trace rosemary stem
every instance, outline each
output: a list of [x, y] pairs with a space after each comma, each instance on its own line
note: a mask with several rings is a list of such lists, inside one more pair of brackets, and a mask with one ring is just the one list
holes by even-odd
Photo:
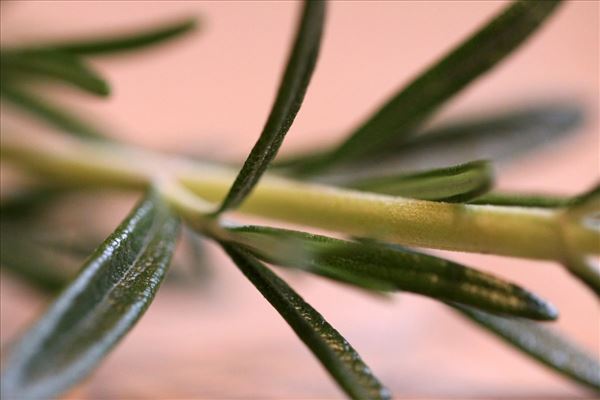
[[[564, 259], [564, 247], [561, 234], [564, 224], [558, 211], [532, 208], [456, 204], [415, 200], [356, 191], [296, 181], [266, 173], [253, 192], [239, 208], [239, 212], [358, 236], [365, 236], [410, 246], [560, 261]], [[59, 146], [33, 144], [3, 135], [2, 159], [21, 165], [50, 178], [73, 184], [95, 184], [139, 189], [149, 186], [158, 179], [178, 181], [190, 191], [206, 200], [216, 203], [224, 197], [235, 177], [236, 171], [230, 168], [210, 164], [204, 164], [129, 148], [123, 145], [101, 145], [72, 140]], [[570, 243], [578, 247], [576, 251], [589, 254], [600, 254], [600, 233], [579, 223], [569, 227], [570, 235], [578, 238]]]

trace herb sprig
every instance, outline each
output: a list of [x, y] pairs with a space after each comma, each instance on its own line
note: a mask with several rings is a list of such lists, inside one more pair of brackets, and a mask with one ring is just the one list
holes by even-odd
[[[424, 170], [387, 173], [368, 163], [373, 159], [396, 159], [419, 152], [427, 157], [444, 153], [451, 155], [475, 142], [495, 140], [510, 144], [511, 137], [532, 137], [540, 131], [566, 132], [580, 120], [579, 110], [555, 104], [464, 123], [417, 135], [419, 127], [441, 106], [478, 77], [490, 70], [528, 39], [555, 10], [560, 1], [516, 1], [468, 39], [429, 68], [377, 110], [338, 146], [281, 160], [268, 171], [304, 99], [317, 59], [325, 22], [326, 2], [305, 1], [296, 34], [276, 98], [262, 133], [239, 171], [229, 166], [182, 160], [119, 143], [73, 112], [41, 98], [27, 84], [32, 80], [49, 80], [75, 88], [94, 96], [108, 96], [111, 90], [106, 80], [87, 65], [87, 57], [123, 53], [151, 46], [191, 31], [195, 24], [191, 19], [130, 34], [2, 49], [1, 98], [67, 135], [59, 140], [33, 144], [21, 135], [2, 129], [1, 158], [44, 180], [44, 185], [2, 201], [2, 232], [26, 232], [2, 248], [2, 264], [45, 289], [65, 287], [38, 322], [25, 334], [8, 359], [2, 375], [2, 398], [56, 397], [90, 373], [143, 314], [163, 280], [177, 240], [180, 220], [205, 238], [219, 243], [246, 277], [286, 321], [351, 399], [383, 399], [392, 396], [345, 338], [264, 263], [304, 271], [374, 292], [407, 291], [432, 298], [448, 305], [524, 353], [593, 390], [600, 391], [599, 361], [535, 320], [556, 320], [558, 312], [550, 303], [525, 288], [496, 276], [410, 248], [417, 247], [486, 253], [559, 262], [596, 293], [600, 293], [600, 275], [587, 263], [586, 256], [600, 254], [600, 233], [593, 221], [600, 209], [600, 199], [597, 187], [575, 198], [494, 192], [491, 161], [463, 159]], [[28, 240], [33, 212], [44, 211], [50, 199], [60, 201], [65, 194], [83, 188], [128, 188], [146, 193], [143, 199], [117, 229], [91, 254], [74, 279], [57, 273], [49, 252], [63, 255], [74, 248]], [[337, 232], [343, 239], [265, 226], [241, 226], [230, 220], [230, 210]]]

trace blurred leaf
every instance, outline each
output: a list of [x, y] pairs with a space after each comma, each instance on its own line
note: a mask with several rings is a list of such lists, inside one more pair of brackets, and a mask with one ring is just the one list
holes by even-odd
[[594, 186], [585, 192], [577, 196], [572, 199], [568, 213], [572, 215], [582, 216], [588, 213], [600, 212], [600, 183], [596, 183]]
[[3, 50], [1, 54], [0, 63], [2, 74], [2, 80], [10, 82], [22, 78], [26, 79], [32, 76], [60, 81], [81, 89], [90, 93], [102, 96], [106, 96], [111, 92], [108, 84], [105, 80], [92, 70], [80, 59], [72, 54], [51, 50], [32, 50], [28, 51], [10, 50]]
[[600, 391], [600, 365], [595, 357], [591, 356], [571, 342], [541, 324], [522, 320], [495, 316], [463, 306], [453, 306], [471, 320], [504, 340], [504, 341], [558, 372], [597, 391]]
[[539, 27], [554, 10], [560, 2], [555, 0], [520, 0], [513, 3], [491, 21], [456, 48], [424, 72], [389, 100], [365, 121], [339, 146], [326, 154], [311, 165], [305, 165], [309, 172], [314, 172], [338, 163], [350, 163], [362, 158], [379, 155], [380, 151], [385, 153], [390, 145], [398, 142], [415, 133], [417, 127], [444, 103], [477, 78], [488, 71], [516, 49], [521, 44]]
[[277, 95], [276, 99], [262, 133], [250, 153], [218, 212], [238, 206], [251, 191], [262, 175], [270, 162], [275, 156], [301, 105], [313, 71], [318, 55], [325, 17], [325, 2], [320, 0], [304, 1], [304, 7], [293, 47]]
[[136, 50], [158, 44], [165, 41], [173, 39], [186, 33], [192, 30], [196, 27], [196, 20], [188, 18], [180, 21], [165, 23], [159, 26], [144, 29], [137, 32], [123, 33], [107, 37], [88, 38], [83, 40], [68, 41], [55, 43], [49, 43], [29, 47], [34, 50], [43, 49], [49, 49], [79, 55], [99, 55]]
[[2, 223], [0, 226], [0, 230], [2, 237], [0, 241], [0, 264], [3, 270], [7, 270], [14, 275], [43, 291], [53, 293], [57, 292], [65, 286], [74, 276], [74, 271], [64, 264], [64, 260], [56, 254], [50, 249], [36, 245], [28, 241], [28, 237], [23, 237], [24, 235], [12, 227]]
[[571, 197], [549, 195], [531, 194], [522, 194], [499, 192], [491, 192], [468, 202], [471, 204], [491, 205], [528, 207], [547, 208], [560, 208], [569, 206], [573, 200]]
[[180, 253], [175, 256], [167, 281], [184, 285], [185, 286], [191, 284], [195, 286], [204, 285], [210, 283], [213, 271], [210, 267], [205, 244], [205, 240], [197, 233], [188, 227], [183, 227], [182, 232], [182, 244]]
[[600, 297], [600, 269], [598, 266], [594, 267], [591, 263], [592, 262], [581, 255], [571, 255], [564, 261], [564, 265], [570, 273], [578, 279], [591, 290], [595, 293], [596, 296]]
[[313, 170], [312, 165], [319, 165], [321, 158], [326, 156], [317, 150], [308, 155], [298, 155], [280, 161], [276, 164], [282, 171], [302, 176], [308, 176], [313, 173], [324, 173], [337, 179], [326, 178], [325, 181], [337, 182], [341, 179], [367, 177], [396, 172], [402, 170], [440, 168], [448, 165], [464, 163], [474, 159], [488, 159], [496, 161], [513, 158], [548, 144], [574, 130], [583, 120], [582, 110], [574, 104], [556, 102], [534, 107], [522, 107], [501, 113], [474, 117], [465, 117], [461, 120], [447, 123], [441, 127], [427, 129], [399, 143], [391, 143], [377, 155], [376, 159], [366, 160], [358, 160], [351, 165], [338, 165], [327, 171]]
[[492, 192], [472, 200], [468, 203], [475, 204], [513, 206], [547, 208], [561, 208], [570, 207], [574, 209], [583, 204], [588, 200], [592, 199], [600, 193], [600, 184], [598, 184], [590, 190], [580, 195], [572, 197], [551, 195], [506, 193], [502, 192]]
[[26, 218], [46, 207], [56, 199], [69, 192], [68, 189], [58, 186], [41, 186], [13, 192], [9, 194], [3, 193], [0, 203], [0, 220], [2, 221]]
[[596, 234], [596, 247], [600, 249], [600, 184], [597, 183], [594, 187], [583, 193], [572, 198], [568, 208], [563, 213], [563, 235], [565, 242], [565, 253], [563, 262], [568, 271], [576, 277], [590, 289], [600, 298], [600, 267], [597, 265], [592, 265], [593, 261], [588, 258], [588, 254], [581, 254], [575, 250], [576, 244], [580, 241], [575, 237], [571, 238], [571, 231], [574, 225], [582, 225], [586, 228], [593, 230]]
[[240, 248], [232, 244], [223, 244], [223, 248], [233, 260], [241, 271], [288, 323], [298, 336], [310, 349], [350, 398], [363, 400], [370, 399], [390, 399], [390, 394], [372, 374], [369, 368], [346, 340], [313, 308], [308, 304], [289, 286], [261, 263]]
[[[55, 202], [71, 191], [61, 187], [47, 187], [41, 186], [3, 195], [0, 207], [0, 266], [11, 274], [44, 291], [54, 293], [63, 288], [75, 275], [80, 264], [94, 247], [88, 247], [88, 252], [84, 255], [70, 251], [65, 245], [65, 240], [55, 225], [45, 226], [44, 216]], [[48, 243], [44, 238], [43, 229], [51, 229], [52, 243]]]
[[378, 177], [358, 180], [342, 185], [349, 188], [376, 193], [426, 200], [431, 200], [451, 202], [463, 202], [481, 195], [491, 188], [493, 181], [493, 171], [490, 163], [486, 161], [474, 161], [469, 163], [445, 168], [413, 173], [400, 174], [393, 176]]
[[558, 315], [554, 307], [526, 290], [490, 275], [443, 259], [419, 253], [366, 242], [351, 242], [300, 232], [267, 227], [249, 226], [228, 228], [231, 240], [247, 248], [251, 253], [267, 262], [287, 267], [297, 268], [372, 290], [390, 291], [401, 290], [417, 293], [445, 301], [453, 301], [474, 306], [488, 311], [543, 320], [555, 319]]
[[51, 104], [32, 94], [8, 84], [3, 83], [0, 87], [0, 94], [1, 98], [19, 108], [35, 116], [41, 120], [65, 133], [75, 136], [90, 139], [104, 139], [106, 136], [93, 126], [64, 110], [60, 108], [55, 104]]
[[33, 328], [29, 330], [11, 354], [2, 376], [2, 398], [47, 398], [56, 396], [87, 375], [134, 324], [147, 308], [163, 278], [171, 257], [177, 235], [178, 221], [163, 202], [151, 193], [145, 198], [116, 230], [90, 257], [75, 280], [67, 287]]

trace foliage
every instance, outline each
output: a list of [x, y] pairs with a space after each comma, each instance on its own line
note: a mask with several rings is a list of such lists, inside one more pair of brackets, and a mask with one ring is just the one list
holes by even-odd
[[[277, 96], [262, 133], [238, 173], [228, 165], [172, 161], [173, 157], [121, 144], [73, 112], [37, 95], [32, 80], [50, 80], [98, 96], [110, 95], [109, 84], [87, 64], [87, 57], [132, 51], [178, 37], [196, 26], [190, 19], [131, 34], [1, 49], [1, 99], [65, 134], [58, 145], [32, 145], [20, 135], [2, 131], [2, 158], [45, 183], [2, 199], [2, 265], [41, 288], [63, 291], [11, 352], [2, 374], [2, 397], [44, 398], [59, 395], [87, 375], [142, 316], [164, 278], [178, 235], [179, 220], [207, 239], [217, 241], [242, 272], [292, 328], [351, 399], [380, 399], [392, 396], [344, 337], [263, 262], [312, 273], [374, 292], [407, 291], [441, 301], [545, 365], [594, 390], [600, 390], [599, 361], [535, 320], [556, 320], [557, 309], [530, 291], [499, 277], [410, 248], [415, 247], [476, 252], [558, 261], [598, 295], [600, 279], [585, 257], [600, 253], [599, 227], [590, 222], [600, 211], [598, 188], [574, 198], [493, 192], [492, 161], [459, 159], [424, 170], [384, 173], [381, 160], [400, 160], [416, 152], [432, 162], [476, 144], [500, 142], [509, 153], [524, 148], [514, 137], [534, 138], [541, 131], [557, 137], [579, 122], [579, 111], [570, 105], [555, 103], [421, 132], [421, 125], [447, 101], [518, 48], [553, 13], [559, 1], [516, 1], [473, 35], [398, 92], [338, 145], [278, 161], [267, 171], [301, 105], [317, 60], [326, 14], [325, 2], [305, 1]], [[49, 203], [62, 201], [67, 194], [88, 188], [144, 190], [147, 194], [118, 228], [87, 259], [77, 274], [64, 274], [66, 260], [87, 251], [89, 247], [40, 239], [40, 213], [47, 211]], [[343, 239], [263, 226], [242, 226], [226, 219], [231, 210], [337, 232]], [[187, 236], [195, 247], [198, 238]]]

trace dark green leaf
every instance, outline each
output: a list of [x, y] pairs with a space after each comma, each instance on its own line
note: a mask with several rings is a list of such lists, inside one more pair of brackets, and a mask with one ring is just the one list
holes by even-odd
[[554, 307], [526, 290], [488, 274], [439, 258], [419, 253], [367, 242], [350, 242], [307, 233], [274, 228], [253, 226], [229, 227], [230, 239], [245, 247], [256, 256], [273, 264], [300, 269], [369, 289], [386, 291], [401, 290], [413, 292], [446, 301], [453, 301], [474, 306], [489, 311], [543, 320], [556, 319], [557, 313]]
[[9, 219], [17, 219], [29, 217], [36, 212], [42, 210], [59, 197], [69, 192], [68, 189], [58, 186], [40, 186], [11, 192], [2, 196], [0, 203], [0, 220], [3, 222]]
[[[10, 192], [3, 195], [0, 205], [0, 263], [2, 269], [36, 287], [41, 290], [54, 293], [61, 289], [75, 276], [77, 269], [93, 247], [84, 255], [74, 253], [65, 248], [60, 248], [53, 243], [49, 243], [43, 239], [43, 216], [54, 203], [70, 191], [61, 187], [47, 187], [43, 186]], [[56, 231], [56, 226], [52, 225], [48, 228], [53, 241], [61, 241], [60, 233]]]
[[493, 173], [490, 162], [485, 161], [475, 161], [470, 163], [422, 172], [400, 174], [393, 176], [378, 177], [358, 180], [342, 185], [346, 187], [363, 191], [427, 200], [431, 200], [451, 202], [463, 202], [483, 194], [491, 188], [493, 181]]
[[304, 7], [292, 51], [272, 109], [261, 135], [251, 151], [243, 166], [219, 210], [221, 212], [239, 205], [250, 192], [258, 181], [270, 162], [275, 156], [301, 105], [317, 59], [323, 29], [325, 14], [325, 3], [320, 0], [313, 0], [304, 2]]
[[186, 20], [168, 23], [152, 28], [148, 28], [137, 32], [127, 33], [123, 33], [108, 37], [89, 38], [83, 40], [54, 43], [32, 46], [31, 49], [50, 49], [80, 55], [93, 55], [129, 51], [151, 46], [175, 38], [192, 30], [196, 27], [196, 23], [195, 19], [184, 19]]
[[35, 245], [27, 241], [28, 240], [13, 229], [6, 227], [4, 223], [0, 231], [2, 234], [2, 240], [0, 240], [0, 264], [3, 270], [7, 270], [14, 275], [23, 280], [44, 291], [55, 293], [64, 287], [74, 276], [74, 271], [65, 264], [65, 260], [50, 249]]
[[177, 235], [178, 221], [163, 202], [153, 194], [149, 194], [116, 230], [90, 257], [75, 280], [67, 287], [33, 328], [29, 330], [11, 354], [2, 377], [2, 398], [47, 398], [56, 396], [87, 375], [134, 324], [147, 308], [163, 278], [169, 263]]
[[491, 192], [468, 202], [472, 204], [491, 205], [512, 206], [546, 208], [560, 208], [569, 206], [573, 202], [573, 198], [562, 196], [545, 195], [535, 194], [522, 194], [499, 192]]
[[591, 263], [592, 261], [587, 259], [584, 255], [571, 255], [568, 259], [564, 261], [564, 265], [569, 272], [599, 297], [600, 297], [600, 271], [598, 267], [594, 267]]
[[598, 195], [600, 191], [600, 185], [596, 185], [595, 187], [580, 195], [572, 197], [551, 195], [506, 193], [502, 192], [493, 192], [482, 196], [472, 200], [468, 203], [475, 204], [497, 205], [510, 206], [532, 207], [545, 208], [561, 208], [570, 207], [575, 208]]
[[595, 357], [591, 356], [571, 342], [541, 324], [522, 320], [495, 316], [463, 306], [454, 306], [457, 310], [474, 322], [501, 338], [509, 344], [558, 372], [597, 391], [600, 391], [600, 365]]
[[[317, 168], [325, 154], [315, 151], [308, 155], [300, 155], [281, 161], [276, 164], [282, 171], [302, 176], [308, 176], [315, 173], [337, 176], [355, 178], [394, 173], [400, 170], [408, 170], [438, 168], [448, 165], [464, 163], [472, 159], [509, 160], [548, 144], [560, 138], [581, 124], [583, 117], [580, 108], [573, 104], [556, 102], [534, 107], [522, 107], [501, 113], [474, 117], [464, 117], [454, 122], [450, 122], [438, 127], [422, 130], [418, 134], [398, 143], [392, 143], [378, 153], [376, 159], [358, 160], [354, 164], [336, 165], [326, 171], [321, 171]], [[338, 181], [329, 179], [334, 183]]]
[[569, 271], [596, 294], [600, 298], [600, 270], [597, 265], [591, 265], [594, 261], [588, 257], [588, 254], [582, 254], [574, 250], [578, 241], [577, 237], [571, 237], [572, 224], [581, 224], [586, 228], [595, 231], [596, 235], [595, 243], [597, 248], [600, 248], [600, 184], [597, 184], [589, 190], [575, 197], [573, 197], [569, 206], [564, 212], [565, 219], [563, 227], [563, 236], [565, 243], [564, 265]]
[[108, 83], [81, 60], [72, 54], [50, 50], [26, 51], [8, 50], [2, 52], [0, 65], [2, 72], [2, 80], [7, 81], [17, 80], [20, 78], [27, 78], [31, 76], [60, 81], [71, 85], [96, 95], [106, 96], [111, 92]]
[[571, 206], [573, 208], [578, 208], [584, 206], [592, 206], [596, 208], [596, 210], [600, 211], [596, 207], [600, 208], [600, 183], [597, 183], [591, 188], [585, 192], [573, 198]]
[[319, 163], [306, 167], [313, 171], [338, 163], [346, 163], [385, 152], [389, 146], [415, 133], [417, 127], [444, 103], [477, 78], [495, 66], [527, 39], [546, 19], [560, 2], [553, 0], [521, 0], [516, 1], [490, 22], [463, 43], [424, 72], [389, 100], [356, 129], [341, 145], [320, 159]]
[[390, 394], [372, 374], [369, 368], [346, 340], [313, 308], [308, 304], [289, 286], [261, 263], [237, 246], [230, 244], [222, 244], [225, 250], [243, 273], [287, 322], [299, 337], [310, 349], [350, 398], [363, 400], [370, 399], [390, 399]]
[[106, 136], [90, 124], [70, 114], [56, 105], [52, 105], [32, 94], [8, 84], [3, 83], [0, 87], [0, 95], [2, 99], [37, 117], [51, 126], [59, 129], [65, 133], [80, 137], [91, 139], [104, 139]]

